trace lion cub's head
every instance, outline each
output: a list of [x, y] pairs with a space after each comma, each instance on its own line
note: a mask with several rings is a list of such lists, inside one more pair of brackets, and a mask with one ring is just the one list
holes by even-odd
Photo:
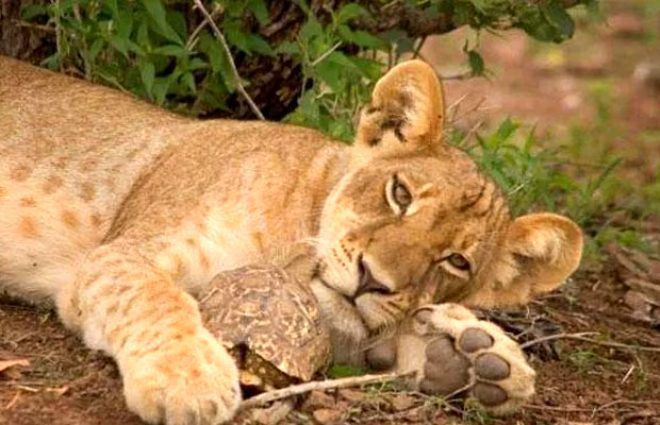
[[358, 316], [368, 333], [397, 322], [412, 308], [422, 303], [455, 302], [484, 307], [525, 303], [532, 295], [553, 290], [576, 269], [581, 257], [582, 235], [577, 225], [565, 217], [549, 213], [531, 214], [511, 219], [505, 200], [495, 185], [481, 173], [467, 155], [443, 142], [444, 109], [442, 87], [431, 67], [420, 61], [409, 61], [394, 68], [377, 83], [370, 104], [363, 110], [351, 156], [351, 170], [334, 188], [324, 207], [321, 224], [319, 252], [322, 260], [319, 276], [323, 285], [335, 294], [341, 294], [341, 300], [320, 300]]

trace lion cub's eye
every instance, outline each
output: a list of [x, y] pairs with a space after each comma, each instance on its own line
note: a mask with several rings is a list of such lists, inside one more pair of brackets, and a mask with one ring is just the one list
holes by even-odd
[[394, 178], [391, 191], [392, 191], [392, 197], [399, 207], [404, 211], [412, 202], [412, 196], [407, 188], [403, 184], [399, 182], [398, 178], [395, 175]]
[[464, 271], [470, 271], [470, 264], [468, 260], [464, 256], [460, 254], [456, 253], [449, 255], [446, 259], [452, 266], [459, 270]]
[[413, 197], [411, 193], [404, 183], [400, 181], [398, 176], [395, 173], [386, 184], [385, 193], [387, 201], [394, 212], [398, 215], [404, 216], [413, 202]]

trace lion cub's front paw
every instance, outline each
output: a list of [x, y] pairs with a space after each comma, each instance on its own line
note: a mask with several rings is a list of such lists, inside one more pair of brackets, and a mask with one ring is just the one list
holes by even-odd
[[124, 393], [128, 407], [145, 421], [151, 423], [164, 423], [168, 425], [214, 425], [230, 420], [234, 415], [241, 399], [237, 367], [225, 349], [207, 332], [203, 331], [199, 336], [185, 338], [153, 352], [131, 357], [119, 358], [124, 384]]
[[413, 319], [411, 332], [399, 338], [397, 352], [397, 370], [402, 371], [416, 371], [416, 384], [422, 392], [440, 395], [455, 395], [459, 393], [467, 394], [475, 399], [488, 410], [496, 414], [504, 414], [514, 410], [530, 398], [534, 393], [535, 372], [527, 363], [522, 351], [516, 342], [511, 339], [497, 326], [489, 322], [479, 320], [467, 309], [454, 303], [424, 307], [417, 311]]

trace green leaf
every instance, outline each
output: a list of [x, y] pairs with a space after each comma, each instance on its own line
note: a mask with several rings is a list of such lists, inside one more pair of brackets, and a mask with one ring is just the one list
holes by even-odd
[[560, 31], [563, 39], [567, 39], [572, 37], [574, 32], [575, 26], [572, 18], [567, 12], [556, 0], [552, 0], [552, 1], [542, 4], [541, 9], [548, 22], [554, 27]]
[[342, 24], [346, 23], [355, 18], [369, 14], [367, 10], [358, 4], [356, 3], [348, 3], [342, 6], [335, 16], [335, 20], [337, 24]]
[[474, 50], [467, 51], [468, 57], [468, 63], [473, 75], [476, 76], [483, 75], [485, 68], [484, 60], [479, 53]]
[[21, 19], [26, 20], [24, 21], [29, 21], [38, 16], [47, 15], [48, 13], [48, 9], [45, 5], [39, 4], [31, 4], [33, 5], [28, 5], [21, 7], [20, 13]]
[[378, 80], [382, 75], [382, 70], [384, 66], [381, 62], [365, 58], [355, 56], [350, 58], [350, 60], [360, 71], [366, 78], [372, 81]]
[[182, 40], [185, 40], [188, 34], [186, 18], [184, 14], [170, 7], [167, 9], [166, 20], [176, 32]]
[[269, 20], [269, 13], [268, 9], [264, 0], [249, 0], [247, 7], [254, 15], [257, 19], [261, 25], [265, 25]]
[[293, 42], [287, 41], [283, 41], [278, 47], [277, 45], [276, 51], [277, 53], [295, 55], [300, 53], [300, 48], [298, 44]]
[[334, 51], [328, 55], [326, 60], [329, 62], [334, 63], [342, 67], [355, 69], [356, 66], [350, 58], [343, 53], [338, 51]]
[[190, 70], [194, 70], [207, 69], [209, 68], [209, 64], [205, 62], [201, 59], [196, 57], [191, 60], [188, 66], [189, 71]]
[[324, 35], [323, 28], [315, 17], [310, 16], [303, 26], [299, 32], [298, 36], [304, 44], [309, 44], [313, 38], [320, 37]]
[[513, 122], [510, 118], [506, 118], [499, 126], [495, 134], [496, 138], [502, 142], [506, 141], [516, 132], [519, 127], [519, 125]]
[[251, 33], [246, 35], [246, 44], [250, 52], [255, 52], [264, 55], [270, 56], [274, 56], [273, 50], [267, 42], [260, 36], [256, 34]]
[[223, 48], [220, 46], [219, 42], [205, 32], [200, 33], [200, 50], [202, 51], [208, 56], [211, 67], [214, 73], [218, 74], [222, 77], [223, 81], [229, 92], [233, 92], [236, 88], [233, 74], [230, 63]]
[[120, 38], [127, 39], [129, 38], [134, 22], [133, 17], [130, 11], [120, 11], [115, 22], [116, 33]]
[[96, 58], [100, 52], [105, 46], [106, 42], [103, 38], [99, 37], [94, 41], [90, 47], [88, 59], [91, 63], [95, 62]]
[[193, 94], [196, 93], [196, 85], [193, 74], [190, 72], [183, 74], [182, 79], [187, 85], [190, 90]]
[[168, 56], [172, 56], [177, 57], [184, 56], [190, 53], [186, 48], [178, 45], [169, 44], [171, 45], [166, 45], [155, 48], [152, 52], [155, 54], [160, 54]]
[[155, 68], [154, 64], [145, 60], [140, 60], [142, 61], [138, 61], [138, 67], [143, 84], [147, 93], [150, 98], [154, 98], [152, 93], [155, 77]]
[[127, 57], [129, 48], [128, 40], [117, 35], [111, 35], [109, 41], [112, 46], [123, 55]]
[[171, 83], [171, 78], [156, 78], [153, 87], [153, 92], [154, 98], [158, 105], [162, 105], [164, 102]]
[[227, 40], [230, 44], [247, 53], [250, 53], [247, 34], [242, 30], [239, 21], [229, 21], [224, 24], [224, 32]]
[[302, 97], [298, 109], [300, 109], [304, 118], [304, 123], [309, 126], [316, 126], [318, 123], [320, 115], [320, 111], [319, 104], [315, 100], [313, 91], [309, 90]]
[[386, 47], [387, 43], [383, 40], [365, 31], [359, 30], [353, 31], [346, 25], [340, 25], [337, 29], [339, 34], [344, 40], [359, 46], [362, 47], [374, 49], [380, 49]]
[[148, 30], [148, 26], [146, 22], [142, 21], [138, 27], [136, 37], [136, 41], [142, 46], [149, 50], [151, 45]]
[[316, 73], [321, 80], [327, 84], [334, 93], [340, 93], [343, 87], [341, 75], [342, 67], [336, 63], [330, 60], [329, 56], [323, 61], [317, 64], [315, 68]]
[[166, 17], [166, 11], [161, 1], [159, 0], [141, 0], [150, 16], [156, 24], [162, 35], [169, 40], [183, 46], [183, 42], [181, 38], [177, 33], [168, 23]]
[[491, 3], [495, 3], [490, 0], [470, 0], [470, 3], [480, 12], [484, 14], [488, 14], [488, 12], [489, 6], [493, 6], [492, 5]]
[[415, 48], [415, 40], [407, 35], [404, 31], [397, 29], [393, 29], [384, 32], [378, 35], [388, 44], [395, 46], [396, 50], [396, 55], [400, 57], [403, 53], [413, 52]]

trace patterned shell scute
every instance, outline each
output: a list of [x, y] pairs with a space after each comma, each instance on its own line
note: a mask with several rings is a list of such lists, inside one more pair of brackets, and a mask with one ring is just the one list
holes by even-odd
[[264, 266], [248, 266], [220, 274], [212, 282], [206, 293], [201, 295], [200, 306], [206, 327], [229, 348], [243, 344], [252, 352], [261, 357], [286, 374], [302, 380], [310, 380], [313, 375], [327, 364], [330, 358], [330, 347], [328, 331], [322, 322], [319, 309], [313, 294], [297, 280], [279, 268]]

